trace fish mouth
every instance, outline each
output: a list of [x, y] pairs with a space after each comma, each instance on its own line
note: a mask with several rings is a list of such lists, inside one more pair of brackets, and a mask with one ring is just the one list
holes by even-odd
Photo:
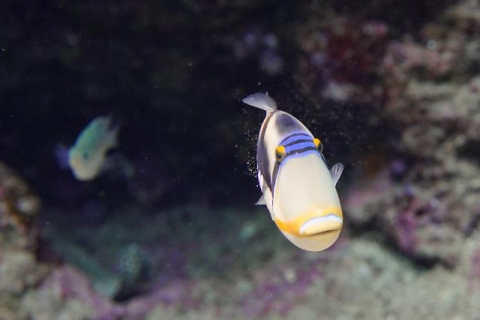
[[335, 214], [328, 214], [328, 215], [320, 217], [313, 218], [309, 220], [302, 225], [300, 229], [300, 235], [307, 236], [324, 235], [338, 231], [342, 228], [343, 224], [343, 220]]

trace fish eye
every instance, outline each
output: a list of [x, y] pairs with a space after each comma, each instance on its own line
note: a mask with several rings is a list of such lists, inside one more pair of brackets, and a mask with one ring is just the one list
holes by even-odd
[[279, 162], [280, 162], [284, 159], [286, 155], [286, 151], [284, 146], [278, 146], [275, 151], [276, 160]]
[[323, 145], [320, 140], [321, 139], [315, 138], [314, 137], [313, 141], [315, 145], [320, 152], [323, 153]]
[[82, 156], [84, 160], [87, 160], [89, 158], [89, 154], [87, 152], [83, 152]]

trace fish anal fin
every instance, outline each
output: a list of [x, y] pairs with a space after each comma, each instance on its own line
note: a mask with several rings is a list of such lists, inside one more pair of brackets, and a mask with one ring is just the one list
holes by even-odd
[[263, 194], [255, 204], [256, 205], [266, 205], [266, 203]]

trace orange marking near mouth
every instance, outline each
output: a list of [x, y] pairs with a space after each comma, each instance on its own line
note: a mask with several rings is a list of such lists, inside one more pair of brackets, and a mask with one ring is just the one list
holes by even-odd
[[[276, 217], [275, 222], [278, 228], [283, 231], [291, 234], [297, 237], [309, 237], [309, 235], [305, 235], [300, 233], [300, 229], [305, 223], [314, 218], [322, 217], [327, 215], [332, 214], [342, 219], [343, 219], [343, 216], [341, 208], [337, 206], [329, 206], [320, 211], [316, 210], [309, 211], [307, 214], [302, 215], [295, 219], [291, 221], [282, 221]], [[326, 230], [329, 231], [334, 231], [332, 230]]]

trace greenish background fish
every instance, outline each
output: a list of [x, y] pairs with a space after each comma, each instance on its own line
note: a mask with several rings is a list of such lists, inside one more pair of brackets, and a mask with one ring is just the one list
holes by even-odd
[[120, 127], [119, 125], [113, 126], [111, 116], [106, 117], [98, 117], [91, 121], [80, 134], [72, 147], [68, 151], [68, 164], [74, 176], [79, 180], [86, 181], [95, 179], [104, 168], [107, 163], [106, 158], [108, 152], [117, 146], [117, 138]]

